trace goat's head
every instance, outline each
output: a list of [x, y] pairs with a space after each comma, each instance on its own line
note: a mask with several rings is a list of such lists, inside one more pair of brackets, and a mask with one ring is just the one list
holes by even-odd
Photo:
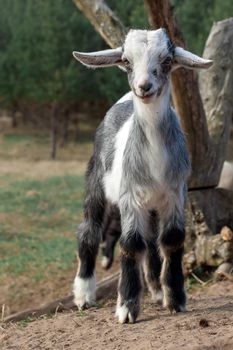
[[115, 49], [106, 50], [90, 53], [72, 52], [75, 58], [88, 67], [93, 68], [104, 67], [116, 65], [127, 72], [130, 86], [136, 96], [144, 102], [148, 102], [153, 96], [159, 96], [168, 82], [169, 73], [177, 68], [182, 66], [190, 69], [199, 68], [207, 68], [212, 65], [212, 61], [201, 58], [179, 47], [174, 46], [169, 38], [165, 29], [152, 30], [154, 31], [140, 30], [130, 30], [125, 39], [123, 46]]

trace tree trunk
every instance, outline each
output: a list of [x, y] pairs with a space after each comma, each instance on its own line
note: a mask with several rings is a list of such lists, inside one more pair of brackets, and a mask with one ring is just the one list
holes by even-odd
[[[182, 68], [172, 74], [172, 97], [175, 107], [175, 108], [180, 116], [182, 125], [186, 135], [192, 163], [192, 175], [189, 182], [189, 187], [199, 187], [210, 186], [203, 177], [203, 171], [202, 167], [205, 160], [208, 144], [208, 130], [204, 111], [198, 87], [198, 79], [197, 74], [195, 71], [184, 69]], [[185, 40], [179, 28], [170, 4], [168, 0], [145, 0], [145, 4], [148, 11], [149, 21], [152, 27], [156, 29], [161, 27], [166, 29], [173, 43], [177, 46], [185, 47]]]
[[204, 71], [200, 71], [199, 76], [200, 89], [207, 118], [209, 133], [208, 150], [206, 156], [204, 172], [206, 179], [214, 184], [219, 182], [221, 172], [223, 163], [226, 158], [226, 151], [230, 135], [233, 111], [233, 105], [232, 101], [233, 93], [233, 66], [232, 62], [233, 52], [233, 18], [214, 23], [206, 43], [204, 51], [204, 56], [214, 61], [213, 66], [208, 70]]
[[12, 112], [12, 128], [16, 128], [18, 125], [16, 115], [17, 110], [17, 106], [16, 102], [13, 103]]
[[110, 47], [114, 48], [122, 45], [125, 36], [126, 30], [120, 20], [106, 4], [103, 0], [72, 0], [75, 4], [85, 15], [89, 20], [96, 30], [103, 38], [107, 42]]
[[51, 150], [50, 157], [52, 160], [56, 159], [57, 149], [57, 125], [57, 104], [55, 103], [53, 103], [51, 107]]

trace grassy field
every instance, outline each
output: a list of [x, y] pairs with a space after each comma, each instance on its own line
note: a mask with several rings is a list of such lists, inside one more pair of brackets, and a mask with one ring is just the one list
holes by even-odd
[[91, 154], [92, 146], [92, 134], [91, 130], [78, 143], [70, 143], [64, 148], [58, 150], [58, 158], [55, 162], [48, 159], [49, 149], [49, 138], [41, 134], [34, 134], [33, 131], [9, 130], [0, 136], [0, 283], [1, 289], [0, 302], [8, 313], [45, 302], [70, 292], [76, 266], [75, 250], [76, 246], [76, 228], [82, 217], [82, 206], [84, 187], [84, 173], [87, 160]]

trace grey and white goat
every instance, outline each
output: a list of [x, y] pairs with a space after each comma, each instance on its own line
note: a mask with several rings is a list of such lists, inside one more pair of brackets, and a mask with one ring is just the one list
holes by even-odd
[[95, 302], [95, 263], [102, 232], [103, 219], [106, 208], [112, 207], [119, 212], [121, 227], [120, 245], [121, 249], [121, 273], [119, 282], [116, 314], [120, 323], [134, 322], [139, 314], [142, 285], [142, 265], [147, 283], [153, 299], [158, 300], [163, 296], [164, 306], [168, 307], [171, 312], [184, 310], [186, 301], [182, 268], [182, 257], [185, 234], [184, 225], [184, 205], [187, 187], [186, 183], [190, 172], [190, 164], [185, 139], [176, 114], [170, 105], [170, 91], [169, 84], [170, 72], [180, 66], [191, 68], [208, 68], [212, 62], [201, 58], [179, 47], [174, 47], [164, 28], [152, 31], [140, 30], [130, 30], [122, 47], [91, 53], [74, 52], [74, 57], [88, 67], [95, 68], [117, 65], [127, 72], [131, 91], [121, 99], [110, 109], [96, 132], [94, 152], [89, 162], [86, 177], [87, 182], [84, 212], [84, 221], [78, 228], [78, 247], [79, 265], [73, 288], [75, 303], [80, 309]]

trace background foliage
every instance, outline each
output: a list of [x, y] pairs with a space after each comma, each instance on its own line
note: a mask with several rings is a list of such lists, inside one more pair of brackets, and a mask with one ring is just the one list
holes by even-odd
[[[0, 101], [3, 105], [12, 106], [21, 100], [45, 104], [56, 102], [68, 104], [73, 101], [100, 99], [107, 99], [111, 102], [128, 89], [125, 75], [114, 68], [101, 71], [91, 72], [75, 62], [71, 54], [74, 49], [85, 51], [100, 49], [106, 47], [102, 40], [83, 16], [76, 8], [72, 1], [62, 0], [51, 0], [47, 1], [41, 0], [0, 0]], [[196, 53], [201, 54], [208, 33], [213, 22], [230, 16], [233, 12], [233, 0], [191, 0], [171, 0], [190, 49]], [[122, 20], [127, 27], [148, 28], [147, 18], [142, 0], [108, 0], [109, 4]]]

